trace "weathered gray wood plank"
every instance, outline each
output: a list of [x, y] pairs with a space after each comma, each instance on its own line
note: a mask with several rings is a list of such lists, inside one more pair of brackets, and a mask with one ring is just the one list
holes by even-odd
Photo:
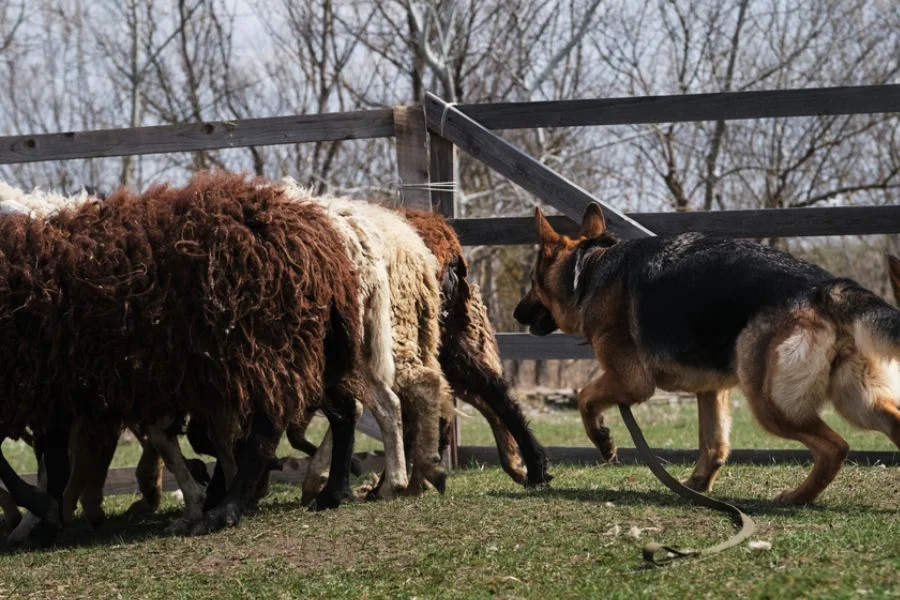
[[455, 206], [454, 199], [456, 192], [455, 170], [456, 148], [453, 143], [441, 137], [433, 132], [429, 133], [431, 172], [431, 183], [433, 187], [431, 194], [432, 209], [449, 218], [455, 216]]
[[385, 137], [391, 137], [394, 133], [393, 112], [390, 108], [342, 113], [331, 113], [163, 126], [0, 137], [0, 164], [31, 162], [35, 161], [164, 153], [250, 146]]
[[397, 107], [393, 109], [394, 123], [394, 131], [401, 200], [402, 206], [423, 210], [431, 210], [430, 192], [428, 188], [429, 178], [429, 164], [427, 136], [423, 109], [421, 105]]
[[[845, 235], [900, 234], [900, 205], [892, 206], [869, 206], [752, 210], [676, 213], [630, 213], [630, 217], [660, 235], [672, 235], [694, 231], [716, 236], [753, 238]], [[501, 218], [459, 219], [451, 221], [463, 245], [508, 245], [536, 243], [534, 219], [530, 217], [507, 217]], [[563, 216], [553, 216], [548, 219], [559, 232], [574, 235], [579, 229], [573, 220]]]
[[571, 219], [580, 222], [585, 209], [590, 202], [602, 205], [607, 222], [624, 238], [649, 236], [654, 234], [607, 204], [599, 200], [580, 187], [494, 134], [475, 121], [429, 92], [425, 99], [426, 118], [429, 129], [450, 141], [463, 150], [545, 202], [555, 207]]
[[[472, 104], [457, 105], [460, 110], [489, 129], [500, 129], [648, 123], [893, 112], [900, 112], [900, 85], [867, 86], [626, 98], [611, 98], [521, 103]], [[391, 109], [373, 110], [149, 127], [0, 137], [0, 164], [53, 160], [147, 154], [252, 146], [393, 136], [394, 123]]]
[[507, 359], [593, 359], [594, 355], [591, 348], [581, 336], [557, 333], [542, 337], [534, 336], [527, 333], [498, 333], [497, 338], [502, 358]]
[[489, 129], [585, 126], [694, 121], [703, 121], [871, 113], [900, 112], [900, 85], [865, 86], [661, 96], [589, 99], [516, 103], [473, 104], [459, 105], [460, 110]]

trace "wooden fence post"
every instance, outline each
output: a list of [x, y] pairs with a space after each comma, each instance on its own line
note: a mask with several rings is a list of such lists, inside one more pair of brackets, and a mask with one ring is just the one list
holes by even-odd
[[[440, 213], [447, 219], [452, 219], [456, 216], [455, 197], [456, 182], [455, 177], [455, 145], [431, 131], [429, 137], [430, 170], [431, 176], [431, 209]], [[460, 430], [458, 417], [454, 414], [449, 425], [449, 445], [442, 458], [445, 468], [454, 469], [458, 467], [459, 461]], [[454, 396], [453, 403], [457, 407], [457, 401]], [[423, 122], [425, 116], [423, 107], [422, 114]]]
[[431, 210], [431, 204], [428, 186], [429, 180], [429, 165], [426, 127], [422, 105], [397, 107], [393, 109], [394, 119], [394, 132], [397, 160], [397, 167], [400, 184], [400, 202], [403, 207], [427, 210]]
[[457, 218], [455, 205], [456, 189], [455, 172], [456, 146], [451, 142], [431, 131], [429, 135], [430, 155], [430, 167], [432, 188], [431, 193], [431, 203], [434, 210], [441, 213], [445, 218], [450, 219]]

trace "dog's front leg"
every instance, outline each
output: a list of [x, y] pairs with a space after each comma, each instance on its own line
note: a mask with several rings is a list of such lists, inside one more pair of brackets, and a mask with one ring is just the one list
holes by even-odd
[[604, 418], [601, 412], [616, 404], [616, 400], [608, 394], [609, 383], [605, 374], [589, 383], [578, 394], [578, 406], [587, 435], [600, 452], [604, 460], [608, 462], [616, 459], [616, 446], [608, 427], [604, 426]]
[[729, 450], [730, 416], [730, 389], [697, 393], [699, 430], [699, 459], [691, 476], [683, 481], [686, 486], [701, 493], [709, 492], [720, 470], [727, 458]]
[[[603, 411], [612, 406], [619, 404], [631, 405], [645, 401], [651, 396], [654, 389], [652, 382], [638, 377], [629, 377], [611, 369], [604, 372], [601, 376], [587, 384], [578, 394], [578, 404], [584, 426], [589, 438], [600, 451], [605, 461], [614, 461], [616, 456], [616, 447], [608, 427], [604, 427]], [[631, 373], [637, 372], [632, 368]]]

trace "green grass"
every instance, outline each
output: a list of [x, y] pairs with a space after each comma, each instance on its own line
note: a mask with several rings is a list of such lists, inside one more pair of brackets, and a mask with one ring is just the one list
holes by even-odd
[[[685, 546], [713, 544], [731, 534], [733, 526], [721, 515], [685, 505], [657, 483], [645, 467], [578, 467], [554, 465], [552, 489], [523, 491], [496, 468], [460, 470], [450, 478], [447, 494], [381, 503], [352, 504], [323, 514], [310, 513], [297, 506], [298, 489], [277, 485], [257, 514], [246, 518], [238, 528], [199, 538], [177, 538], [161, 535], [166, 522], [177, 514], [178, 506], [167, 500], [165, 511], [141, 523], [128, 522], [121, 514], [134, 498], [125, 496], [106, 499], [110, 521], [97, 533], [78, 521], [62, 534], [58, 548], [47, 551], [0, 550], [0, 597], [256, 598], [588, 598], [798, 598], [900, 597], [897, 574], [900, 567], [899, 469], [848, 465], [815, 506], [799, 509], [782, 508], [769, 502], [778, 491], [801, 482], [809, 465], [725, 466], [715, 489], [717, 496], [736, 501], [753, 516], [761, 529], [754, 539], [772, 542], [771, 551], [752, 551], [745, 545], [710, 558], [690, 559], [663, 569], [642, 569], [640, 547], [650, 540]], [[654, 404], [639, 409], [637, 416], [653, 446], [693, 447], [697, 429], [692, 403]], [[546, 445], [585, 445], [578, 415], [565, 411], [531, 417], [538, 436]], [[750, 424], [745, 407], [735, 410], [735, 447], [786, 447]], [[462, 433], [464, 444], [490, 444], [489, 431], [479, 418], [464, 419]], [[847, 436], [856, 449], [891, 449], [880, 436], [850, 431]], [[116, 458], [119, 465], [136, 458], [134, 445], [122, 444]], [[610, 419], [621, 446], [631, 445], [615, 414]], [[672, 474], [687, 475], [690, 465], [673, 465]]]
[[[534, 492], [520, 490], [496, 469], [463, 471], [452, 477], [447, 495], [354, 505], [323, 514], [309, 513], [296, 507], [297, 489], [281, 487], [263, 503], [261, 512], [244, 520], [239, 528], [196, 539], [163, 537], [160, 530], [175, 508], [139, 525], [115, 516], [100, 533], [90, 533], [80, 522], [65, 532], [56, 550], [20, 552], [0, 557], [0, 595], [28, 598], [63, 597], [228, 598], [258, 597], [339, 598], [461, 598], [518, 597], [541, 598], [687, 598], [704, 597], [797, 598], [887, 597], [895, 593], [900, 553], [896, 500], [900, 494], [896, 470], [849, 466], [817, 506], [804, 509], [780, 509], [764, 499], [803, 477], [805, 467], [727, 467], [718, 485], [719, 496], [740, 499], [762, 528], [756, 538], [772, 542], [771, 551], [751, 551], [745, 546], [711, 558], [691, 560], [664, 569], [642, 570], [638, 553], [646, 539], [686, 545], [708, 544], [728, 535], [732, 528], [721, 516], [683, 505], [659, 486], [647, 471], [639, 467], [557, 468], [553, 489]], [[124, 510], [131, 498], [121, 497], [108, 501], [112, 512]], [[644, 531], [638, 540], [628, 534], [633, 527]]]
[[[633, 412], [651, 446], [669, 448], [697, 448], [697, 403], [688, 399], [673, 401], [655, 399], [634, 408]], [[584, 431], [579, 414], [576, 410], [563, 410], [546, 413], [532, 411], [529, 416], [539, 440], [546, 446], [590, 447], [591, 443]], [[805, 448], [802, 444], [773, 436], [762, 429], [754, 420], [746, 403], [739, 394], [734, 393], [732, 399], [732, 447], [739, 448], [775, 449]], [[895, 450], [896, 448], [884, 434], [855, 428], [845, 421], [829, 406], [823, 410], [823, 419], [847, 440], [853, 450]], [[469, 406], [462, 409], [473, 417], [460, 419], [461, 441], [463, 445], [494, 445], [493, 437], [485, 421]], [[616, 409], [611, 409], [604, 415], [618, 446], [633, 447], [630, 437]]]

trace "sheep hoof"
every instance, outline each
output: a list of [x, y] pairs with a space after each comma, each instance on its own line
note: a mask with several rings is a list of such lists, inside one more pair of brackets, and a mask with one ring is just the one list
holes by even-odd
[[442, 472], [436, 474], [429, 478], [429, 481], [440, 494], [444, 494], [446, 490], [446, 484], [448, 476], [447, 476], [446, 472], [440, 471]]
[[133, 502], [125, 512], [125, 516], [130, 519], [138, 519], [151, 514], [157, 511], [161, 503], [161, 499], [158, 493], [153, 496], [153, 497], [145, 495], [145, 496]]
[[93, 530], [98, 530], [102, 526], [106, 519], [105, 513], [102, 510], [97, 513], [85, 514], [85, 517], [88, 523]]
[[215, 532], [228, 527], [235, 527], [239, 525], [241, 518], [241, 512], [235, 503], [229, 503], [206, 513], [205, 517], [194, 525], [191, 531], [192, 535], [203, 535]]
[[30, 534], [28, 539], [31, 545], [37, 548], [49, 548], [54, 544], [60, 530], [57, 526], [42, 520]]
[[164, 529], [164, 533], [168, 535], [184, 536], [191, 533], [196, 521], [184, 517], [180, 517], [171, 523]]
[[536, 489], [549, 486], [554, 477], [553, 475], [546, 473], [546, 471], [539, 472], [536, 472], [533, 477], [529, 472], [528, 478], [524, 485], [527, 488], [532, 489]]
[[310, 505], [310, 510], [317, 512], [325, 510], [334, 509], [338, 508], [342, 502], [341, 494], [328, 491], [322, 491]]
[[5, 515], [4, 521], [6, 530], [10, 532], [16, 529], [22, 519], [22, 515], [17, 511], [15, 512], [10, 512]]

